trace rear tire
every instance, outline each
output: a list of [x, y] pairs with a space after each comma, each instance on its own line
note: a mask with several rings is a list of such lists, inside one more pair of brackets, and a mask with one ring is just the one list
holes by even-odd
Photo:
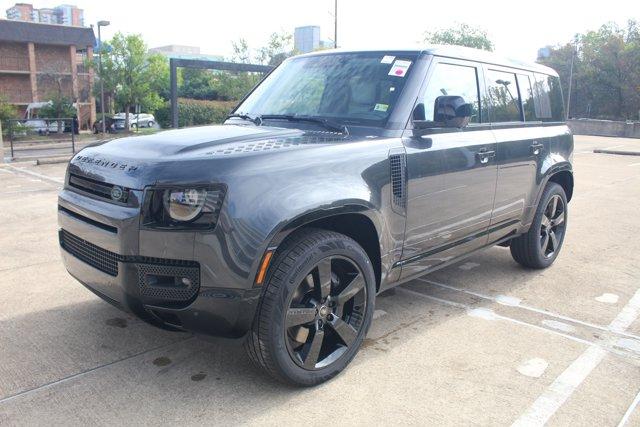
[[297, 386], [311, 386], [327, 381], [342, 371], [356, 355], [371, 324], [375, 298], [375, 275], [370, 261], [362, 247], [351, 238], [335, 232], [316, 229], [305, 229], [288, 238], [282, 243], [270, 268], [260, 304], [257, 311], [253, 326], [245, 342], [245, 348], [255, 364], [280, 381]]
[[532, 223], [528, 232], [511, 240], [510, 249], [513, 259], [524, 267], [536, 269], [548, 268], [556, 259], [562, 247], [566, 232], [567, 220], [567, 199], [563, 188], [555, 182], [547, 185], [540, 200]]

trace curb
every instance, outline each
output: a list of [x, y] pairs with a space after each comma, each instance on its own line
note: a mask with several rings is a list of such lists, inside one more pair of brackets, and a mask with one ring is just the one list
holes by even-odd
[[51, 158], [43, 159], [36, 159], [35, 161], [35, 166], [51, 164], [67, 163], [72, 157], [73, 156], [70, 156], [66, 157]]
[[598, 149], [594, 149], [593, 151], [594, 153], [607, 154], [621, 155], [634, 156], [640, 156], [640, 151], [624, 151], [614, 150]]

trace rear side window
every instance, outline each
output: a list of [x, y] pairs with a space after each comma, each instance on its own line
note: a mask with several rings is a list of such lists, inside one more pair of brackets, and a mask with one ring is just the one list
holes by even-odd
[[492, 122], [510, 122], [521, 121], [520, 103], [515, 73], [511, 73], [493, 70], [488, 70], [487, 75], [487, 93], [492, 109]]
[[535, 90], [537, 101], [535, 104], [535, 111], [538, 119], [544, 121], [564, 121], [564, 107], [562, 94], [558, 77], [535, 73]]
[[517, 74], [517, 79], [520, 96], [522, 103], [523, 110], [525, 121], [535, 121], [536, 119], [533, 91], [529, 76], [520, 74]]
[[460, 96], [468, 103], [472, 105], [472, 115], [470, 119], [470, 123], [479, 123], [480, 119], [479, 96], [477, 74], [476, 68], [471, 66], [455, 65], [442, 63], [438, 63], [430, 80], [424, 96], [425, 118], [428, 121], [434, 121], [435, 100], [440, 96]]

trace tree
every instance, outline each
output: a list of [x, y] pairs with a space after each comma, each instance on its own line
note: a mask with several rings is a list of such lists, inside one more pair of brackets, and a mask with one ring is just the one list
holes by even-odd
[[17, 117], [17, 108], [13, 105], [8, 103], [4, 97], [0, 95], [0, 121], [3, 121], [13, 119]]
[[[71, 99], [65, 96], [60, 92], [51, 94], [49, 103], [43, 107], [38, 112], [38, 116], [41, 118], [70, 118], [76, 115], [76, 110]], [[57, 132], [61, 134], [64, 130], [63, 121], [57, 121]]]
[[98, 70], [99, 77], [103, 80], [105, 92], [110, 94], [117, 104], [123, 107], [125, 114], [125, 128], [129, 128], [129, 114], [133, 106], [138, 105], [149, 112], [161, 107], [164, 101], [159, 93], [164, 87], [168, 94], [168, 65], [165, 58], [161, 58], [157, 55], [148, 55], [146, 45], [140, 35], [124, 35], [118, 31], [111, 41], [105, 44], [106, 48], [101, 50], [102, 60], [102, 73]]
[[287, 58], [293, 55], [293, 49], [292, 42], [293, 38], [291, 34], [287, 33], [272, 33], [269, 38], [267, 45], [259, 49], [258, 50], [257, 59], [259, 63], [276, 66], [283, 62]]
[[242, 38], [232, 42], [233, 53], [231, 59], [232, 62], [247, 63], [256, 63], [275, 66], [279, 65], [283, 61], [287, 58], [294, 55], [295, 51], [293, 47], [293, 36], [289, 33], [278, 33], [274, 32], [269, 37], [267, 44], [260, 48], [258, 48], [254, 55], [246, 39]]
[[605, 119], [637, 119], [640, 112], [640, 30], [636, 21], [630, 20], [624, 29], [612, 23], [605, 24], [597, 30], [576, 35], [573, 42], [540, 50], [545, 55], [540, 55], [537, 61], [554, 69], [558, 72], [567, 99], [570, 74], [570, 65], [573, 59], [573, 74], [569, 112], [569, 117], [589, 117]]
[[213, 100], [217, 98], [217, 93], [214, 87], [215, 83], [215, 78], [211, 70], [191, 68], [186, 68], [182, 70], [183, 81], [179, 92], [182, 97], [201, 100]]
[[149, 89], [160, 97], [166, 100], [170, 99], [170, 75], [169, 62], [168, 58], [161, 54], [157, 53], [152, 53], [147, 56], [147, 73], [149, 80]]
[[247, 42], [245, 38], [241, 38], [237, 41], [232, 41], [232, 50], [233, 48], [232, 62], [245, 63], [251, 63], [251, 56], [249, 47]]
[[428, 43], [438, 44], [455, 45], [481, 49], [493, 52], [494, 46], [493, 42], [489, 39], [485, 30], [462, 23], [448, 28], [441, 29], [434, 31], [429, 31], [425, 33], [424, 41]]

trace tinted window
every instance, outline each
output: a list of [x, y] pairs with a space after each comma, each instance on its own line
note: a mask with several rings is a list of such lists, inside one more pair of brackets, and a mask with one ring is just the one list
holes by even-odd
[[236, 112], [253, 115], [293, 115], [326, 118], [345, 123], [378, 126], [384, 126], [393, 109], [406, 81], [412, 72], [417, 55], [411, 54], [394, 55], [390, 53], [365, 53], [332, 54], [296, 57], [285, 62], [266, 78], [237, 109]]
[[487, 77], [488, 82], [487, 91], [489, 101], [492, 107], [492, 122], [506, 122], [521, 121], [520, 108], [520, 104], [515, 74], [493, 70], [488, 70]]
[[517, 79], [520, 96], [522, 100], [522, 103], [525, 121], [535, 121], [536, 119], [533, 91], [529, 76], [518, 74]]
[[472, 104], [472, 115], [469, 122], [478, 123], [480, 120], [479, 97], [476, 67], [438, 63], [430, 80], [425, 93], [423, 102], [425, 107], [425, 117], [427, 121], [434, 121], [435, 100], [440, 96], [461, 96], [468, 103]]
[[537, 101], [535, 106], [535, 110], [537, 118], [543, 121], [564, 121], [564, 110], [562, 94], [558, 77], [535, 73], [535, 91], [537, 95]]

